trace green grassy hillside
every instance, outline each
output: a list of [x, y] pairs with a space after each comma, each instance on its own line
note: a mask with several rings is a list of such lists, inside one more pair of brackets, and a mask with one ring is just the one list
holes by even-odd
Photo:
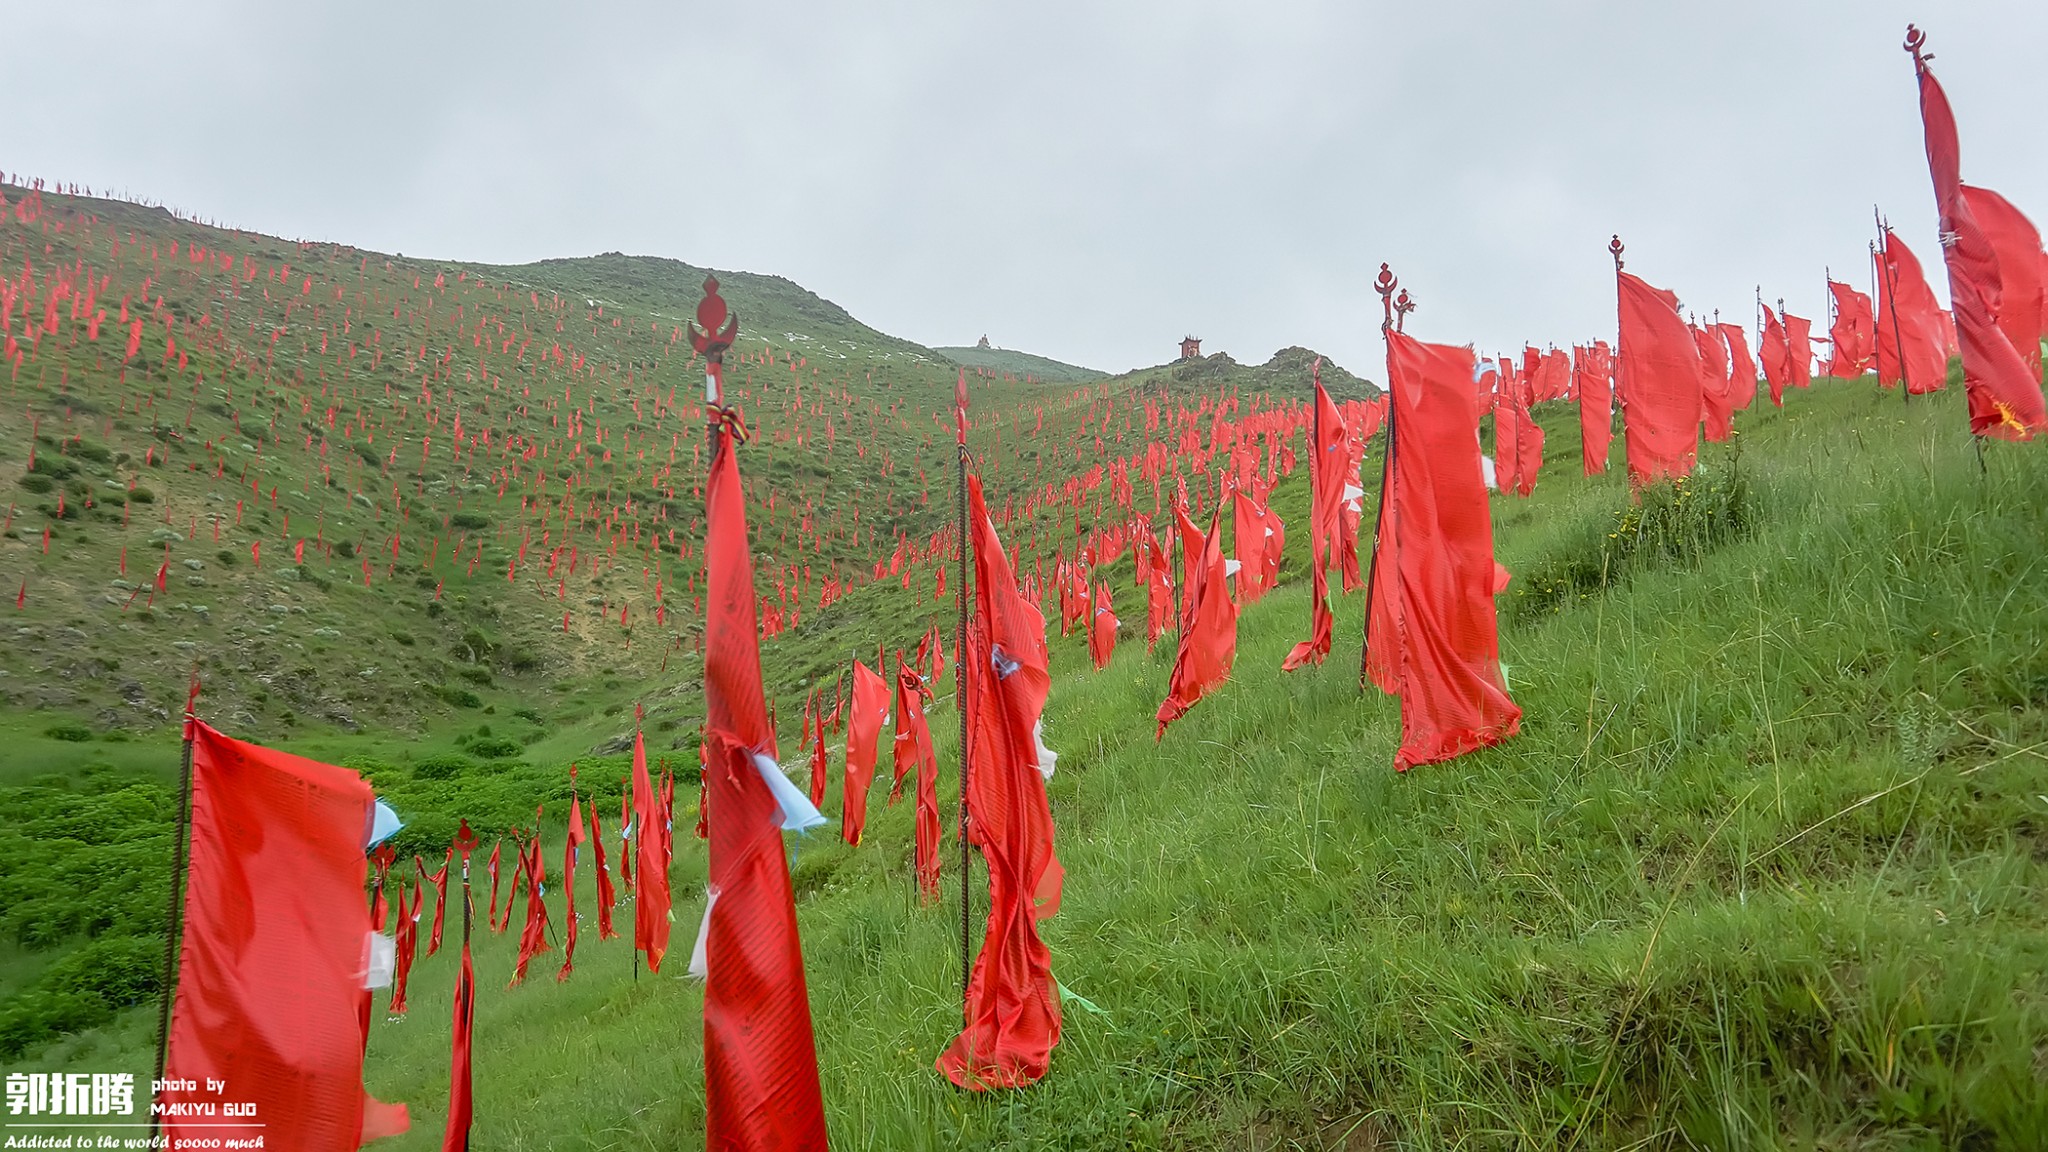
[[932, 349], [961, 365], [974, 369], [1020, 379], [1024, 378], [1055, 383], [1083, 383], [1101, 379], [1111, 374], [1032, 354], [1004, 348], [984, 348], [977, 346], [942, 346]]
[[[1033, 1090], [978, 1098], [953, 1091], [930, 1066], [958, 1023], [957, 856], [948, 855], [945, 906], [919, 908], [913, 892], [909, 806], [876, 813], [858, 850], [820, 833], [791, 847], [828, 1115], [837, 1146], [884, 1148], [1316, 1148], [2042, 1147], [2048, 1130], [2048, 666], [2048, 598], [2041, 591], [2048, 467], [2036, 445], [1968, 445], [1959, 390], [1913, 404], [1828, 380], [1738, 417], [1739, 441], [1705, 449], [1699, 478], [1633, 505], [1618, 474], [1580, 479], [1575, 413], [1542, 405], [1548, 461], [1533, 498], [1495, 497], [1498, 556], [1517, 576], [1503, 600], [1503, 652], [1524, 732], [1502, 747], [1397, 777], [1388, 767], [1399, 730], [1395, 703], [1357, 690], [1360, 596], [1340, 602], [1337, 652], [1324, 667], [1282, 676], [1279, 659], [1306, 631], [1305, 532], [1291, 533], [1286, 586], [1244, 611], [1234, 680], [1154, 743], [1150, 716], [1165, 688], [1171, 653], [1147, 656], [1132, 624], [1108, 670], [1092, 672], [1078, 638], [1059, 640], [1045, 736], [1062, 757], [1050, 791], [1067, 878], [1064, 908], [1044, 929], [1069, 1000], [1051, 1074]], [[623, 942], [596, 944], [587, 918], [576, 974], [505, 991], [513, 940], [479, 941], [477, 1147], [673, 1148], [701, 1139], [700, 991], [674, 973], [634, 980]], [[451, 953], [417, 966], [409, 1018], [378, 1023], [367, 1062], [373, 1091], [414, 1105], [415, 1132], [391, 1148], [434, 1147], [445, 1095]], [[38, 1068], [147, 1068], [150, 1014], [136, 1010], [39, 1051]], [[32, 807], [48, 821], [162, 790], [127, 760], [49, 778]], [[364, 741], [355, 754], [384, 791], [415, 808], [440, 787], [410, 754]], [[686, 950], [701, 910], [702, 847], [678, 838], [676, 950]], [[567, 774], [533, 756], [531, 779], [482, 775], [474, 803], [494, 803], [500, 789], [564, 795]], [[1275, 498], [1292, 525], [1306, 504], [1299, 473]], [[952, 713], [942, 702], [931, 720], [949, 776]], [[457, 791], [415, 818], [452, 820], [470, 800]], [[1125, 566], [1116, 591], [1127, 620], [1141, 617]]]

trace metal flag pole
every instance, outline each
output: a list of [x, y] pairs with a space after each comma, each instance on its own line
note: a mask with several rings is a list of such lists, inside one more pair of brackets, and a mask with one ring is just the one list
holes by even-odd
[[1881, 397], [1882, 391], [1881, 360], [1877, 353], [1877, 317], [1875, 311], [1880, 295], [1877, 269], [1878, 263], [1875, 240], [1867, 242], [1868, 258], [1868, 271], [1873, 311], [1873, 375]]
[[[470, 871], [470, 855], [480, 842], [464, 818], [461, 822], [454, 844], [460, 856], [461, 868], [463, 927], [462, 948], [462, 966], [458, 973], [455, 1012], [458, 1027], [467, 1036], [473, 1023], [474, 999], [474, 985], [469, 967], [473, 913]], [[469, 1100], [471, 1095], [470, 1071], [466, 1061], [460, 1072], [462, 1079], [460, 1087], [462, 1099]], [[470, 1129], [465, 1125], [462, 1135], [462, 1152], [468, 1152], [470, 1145]], [[451, 1083], [451, 1099], [455, 1094], [456, 1086]]]
[[1911, 394], [1897, 300], [1897, 278], [1889, 250], [1891, 236], [1888, 224], [1877, 207], [1873, 205], [1874, 220], [1879, 231], [1880, 245], [1876, 250], [1881, 256], [1885, 271], [1885, 299], [1889, 305], [1894, 333], [1896, 369], [1905, 403], [1910, 404]]
[[154, 1073], [151, 1084], [150, 1137], [153, 1146], [158, 1132], [158, 1116], [154, 1106], [157, 1084], [162, 1081], [166, 1070], [172, 1003], [176, 988], [181, 946], [185, 880], [189, 865], [193, 751], [196, 728], [195, 704], [201, 686], [194, 668], [190, 683], [185, 714], [173, 849], [171, 882]]
[[961, 980], [964, 1018], [971, 975], [972, 854], [968, 839], [969, 751], [969, 725], [967, 713], [971, 670], [964, 638], [968, 624], [968, 564], [969, 548], [965, 487], [967, 459], [964, 369], [956, 385], [956, 468], [957, 608], [955, 662], [955, 697], [959, 726], [959, 796], [957, 819], [960, 854]]
[[[1378, 563], [1384, 543], [1383, 535], [1392, 479], [1396, 445], [1396, 400], [1393, 392], [1392, 343], [1389, 339], [1387, 355], [1386, 418], [1386, 437], [1380, 490], [1373, 537], [1373, 551], [1367, 575], [1367, 586], [1365, 639], [1361, 649], [1360, 691], [1364, 693], [1370, 681], [1371, 622], [1376, 593]], [[1397, 331], [1396, 303], [1393, 294], [1398, 282], [1384, 262], [1373, 285], [1383, 302], [1383, 337]], [[1414, 306], [1403, 290], [1401, 317]]]
[[[729, 427], [735, 438], [743, 439], [746, 432], [738, 414], [723, 404], [722, 369], [723, 357], [739, 334], [740, 321], [719, 294], [719, 282], [708, 273], [703, 285], [704, 296], [696, 307], [694, 323], [685, 323], [693, 350], [705, 358], [705, 403], [707, 446], [705, 491], [707, 532], [709, 527], [710, 476], [716, 468], [720, 452], [728, 449], [726, 435]], [[645, 817], [636, 835], [644, 837], [650, 834]], [[711, 819], [707, 808], [701, 815], [708, 833]], [[636, 875], [642, 885], [647, 883], [644, 865]], [[635, 977], [637, 982], [639, 954], [635, 948]], [[707, 873], [707, 887], [716, 881], [716, 875]], [[636, 895], [636, 923], [641, 903]], [[710, 658], [707, 643], [705, 654], [707, 665]], [[712, 610], [707, 599], [707, 613]]]

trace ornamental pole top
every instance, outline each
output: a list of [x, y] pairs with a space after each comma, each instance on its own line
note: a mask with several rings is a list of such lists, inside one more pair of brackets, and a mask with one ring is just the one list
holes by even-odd
[[1926, 63], [1934, 58], [1934, 54], [1924, 51], [1926, 36], [1924, 30], [1918, 29], [1916, 25], [1909, 23], [1906, 32], [1903, 48], [1913, 56], [1916, 66], [1916, 71], [1924, 71]]
[[727, 304], [719, 294], [719, 283], [714, 276], [707, 276], [703, 286], [705, 294], [696, 309], [695, 322], [689, 325], [689, 333], [693, 349], [711, 362], [722, 362], [722, 356], [739, 335], [739, 322], [736, 314], [730, 312]]
[[1383, 309], [1383, 331], [1391, 330], [1394, 323], [1394, 305], [1393, 294], [1398, 283], [1397, 278], [1391, 273], [1389, 265], [1383, 261], [1373, 287], [1382, 299]]

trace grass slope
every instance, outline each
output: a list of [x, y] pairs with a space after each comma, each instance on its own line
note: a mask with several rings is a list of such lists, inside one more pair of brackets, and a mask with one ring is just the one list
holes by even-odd
[[1009, 349], [972, 346], [938, 346], [934, 351], [963, 366], [996, 374], [1055, 383], [1085, 383], [1112, 375], [1098, 370], [1065, 363], [1046, 357]]
[[[1292, 533], [1286, 586], [1243, 612], [1235, 680], [1154, 743], [1151, 720], [1171, 654], [1146, 655], [1132, 625], [1108, 670], [1091, 671], [1078, 637], [1058, 642], [1046, 739], [1063, 755], [1050, 790], [1067, 877], [1064, 908], [1044, 929], [1070, 1000], [1050, 1076], [1032, 1090], [978, 1098], [950, 1089], [930, 1066], [958, 1023], [958, 908], [919, 908], [912, 891], [909, 805], [874, 813], [858, 850], [817, 834], [792, 849], [828, 1116], [841, 1148], [2040, 1147], [2048, 1136], [2048, 755], [2048, 596], [2041, 593], [2048, 466], [2035, 446], [1988, 444], [1982, 473], [1965, 437], [1960, 391], [1911, 404], [1826, 380], [1738, 419], [1739, 443], [1705, 448], [1701, 479], [1671, 494], [1665, 521], [1633, 511], [1619, 476], [1579, 479], [1574, 413], [1545, 405], [1550, 460], [1532, 500], [1495, 497], [1498, 553], [1518, 581], [1604, 568], [1601, 583], [1504, 613], [1503, 652], [1525, 728], [1503, 747], [1397, 777], [1388, 767], [1399, 730], [1393, 701], [1357, 692], [1358, 596], [1341, 602], [1338, 650], [1326, 666], [1283, 677], [1278, 661], [1306, 629], [1305, 532]], [[478, 1146], [669, 1149], [701, 1138], [700, 992], [673, 972], [633, 979], [622, 942], [596, 943], [589, 918], [575, 976], [557, 985], [550, 953], [524, 988], [504, 992], [514, 938], [480, 935], [477, 1040]], [[374, 1092], [414, 1104], [415, 1131], [391, 1148], [434, 1147], [445, 1093], [451, 954], [416, 966], [410, 1017], [377, 1024], [366, 1073]], [[41, 1053], [38, 1068], [147, 1068], [148, 1013], [139, 1010]], [[1687, 525], [1699, 499], [1745, 523], [1612, 559], [1629, 524]], [[687, 951], [701, 904], [702, 853], [687, 835], [677, 841], [675, 955]], [[1299, 474], [1276, 497], [1292, 525], [1306, 502]], [[950, 766], [952, 712], [939, 705], [931, 722]], [[1124, 566], [1116, 587], [1127, 619], [1141, 618]]]

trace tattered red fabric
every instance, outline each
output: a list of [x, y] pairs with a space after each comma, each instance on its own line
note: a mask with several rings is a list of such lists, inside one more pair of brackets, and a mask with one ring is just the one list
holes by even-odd
[[1238, 608], [1231, 598], [1220, 542], [1220, 513], [1212, 516], [1212, 523], [1197, 554], [1189, 610], [1183, 614], [1176, 662], [1171, 674], [1168, 693], [1157, 711], [1155, 740], [1162, 738], [1167, 727], [1228, 679], [1235, 656]]
[[489, 902], [487, 906], [487, 924], [493, 932], [501, 932], [502, 928], [498, 920], [497, 899], [499, 888], [502, 841], [495, 841], [487, 867], [491, 880]]
[[405, 884], [401, 879], [396, 908], [397, 920], [395, 938], [394, 972], [386, 1012], [393, 1016], [401, 1016], [409, 1011], [408, 992], [410, 971], [416, 955], [418, 908], [423, 899], [423, 892], [417, 880], [412, 884], [410, 902]]
[[1729, 352], [1730, 404], [1733, 411], [1747, 410], [1755, 399], [1759, 375], [1748, 346], [1746, 332], [1742, 325], [1731, 323], [1716, 324]]
[[1729, 437], [1732, 425], [1733, 400], [1725, 347], [1719, 330], [1710, 325], [1692, 330], [1701, 368], [1702, 408], [1706, 439], [1710, 442], [1723, 442]]
[[1811, 321], [1782, 310], [1779, 316], [1784, 328], [1790, 385], [1801, 389], [1810, 387], [1812, 372], [1813, 355], [1811, 340]]
[[1106, 667], [1113, 655], [1120, 622], [1113, 612], [1109, 586], [1105, 581], [1097, 584], [1094, 595], [1088, 642], [1091, 660], [1098, 671]]
[[825, 725], [825, 719], [821, 709], [810, 716], [810, 783], [809, 798], [814, 807], [823, 804], [828, 784], [827, 774], [828, 770]]
[[448, 1110], [441, 1147], [443, 1152], [469, 1152], [469, 1139], [473, 1118], [473, 1088], [471, 1059], [475, 980], [469, 940], [465, 938], [462, 944], [454, 997], [451, 1039], [451, 1074]]
[[909, 772], [916, 771], [914, 811], [915, 841], [915, 872], [921, 896], [927, 904], [938, 899], [940, 828], [936, 797], [936, 757], [922, 705], [931, 695], [929, 685], [916, 669], [904, 663], [899, 656], [896, 689], [896, 722], [893, 742], [894, 780], [888, 802], [892, 805], [898, 800], [904, 779]]
[[970, 975], [964, 1028], [934, 1063], [955, 1085], [971, 1090], [1027, 1086], [1044, 1076], [1061, 1028], [1058, 988], [1050, 969], [1050, 953], [1038, 935], [1037, 921], [1056, 913], [1063, 874], [1054, 851], [1054, 830], [1044, 787], [1054, 759], [1039, 741], [1039, 723], [1050, 683], [1042, 617], [1023, 597], [986, 508], [979, 476], [968, 476], [969, 527], [974, 550], [976, 606], [960, 680], [969, 711], [968, 834], [988, 865], [990, 903], [984, 942]]
[[1500, 370], [1492, 376], [1497, 381], [1493, 395], [1495, 485], [1501, 493], [1508, 494], [1517, 490], [1522, 456], [1520, 449], [1521, 423], [1514, 397], [1516, 390], [1511, 367], [1504, 358], [1500, 363]]
[[453, 851], [451, 847], [439, 871], [430, 875], [426, 873], [421, 858], [416, 855], [415, 864], [420, 875], [436, 891], [435, 911], [425, 956], [433, 956], [441, 945], [443, 934], [446, 894]]
[[1345, 486], [1353, 479], [1346, 475], [1348, 429], [1340, 412], [1318, 378], [1314, 380], [1313, 456], [1310, 477], [1312, 486], [1309, 530], [1311, 550], [1311, 637], [1294, 645], [1282, 663], [1282, 671], [1291, 671], [1312, 663], [1322, 663], [1331, 649], [1334, 619], [1328, 601], [1328, 568], [1340, 539]]
[[1604, 343], [1597, 342], [1591, 349], [1578, 350], [1585, 354], [1578, 374], [1579, 414], [1582, 439], [1582, 471], [1585, 476], [1603, 474], [1606, 470], [1612, 435], [1612, 407], [1611, 360]]
[[1631, 273], [1618, 272], [1619, 326], [1616, 384], [1622, 402], [1629, 479], [1632, 487], [1690, 474], [1696, 462], [1702, 406], [1696, 350], [1673, 293], [1653, 287]]
[[867, 802], [878, 758], [880, 729], [889, 709], [889, 688], [884, 680], [857, 659], [853, 668], [853, 683], [844, 757], [843, 781], [842, 836], [847, 845], [858, 845], [863, 835]]
[[582, 845], [586, 838], [579, 796], [572, 793], [572, 804], [566, 835], [563, 862], [563, 888], [565, 905], [564, 948], [563, 962], [556, 976], [558, 982], [565, 981], [572, 973], [579, 928], [575, 898], [575, 875]]
[[1525, 377], [1516, 382], [1517, 394], [1515, 406], [1519, 432], [1516, 439], [1517, 457], [1517, 492], [1525, 498], [1531, 495], [1541, 467], [1545, 430], [1530, 416], [1529, 403], [1531, 382]]
[[595, 877], [598, 900], [598, 925], [600, 941], [612, 939], [619, 935], [612, 924], [612, 909], [616, 899], [604, 841], [599, 805], [594, 801], [589, 813], [590, 829], [590, 840], [595, 852]]
[[1834, 305], [1834, 318], [1829, 328], [1830, 354], [1825, 371], [1826, 375], [1842, 379], [1854, 379], [1869, 370], [1874, 356], [1875, 322], [1871, 299], [1851, 286], [1829, 279], [1828, 286]]
[[2048, 312], [2048, 285], [2044, 285], [2043, 274], [2048, 271], [2048, 258], [2043, 255], [2041, 235], [2032, 222], [2004, 197], [1988, 189], [1963, 184], [1960, 195], [1986, 237], [1996, 257], [2000, 286], [1996, 313], [1999, 326], [2036, 379], [2042, 368], [2041, 342], [2044, 332], [2044, 312]]
[[754, 583], [734, 437], [718, 436], [706, 489], [706, 574], [705, 673], [708, 857], [707, 887], [714, 900], [707, 915], [704, 1044], [707, 1146], [711, 1149], [823, 1149], [827, 1143], [813, 1029], [782, 830], [783, 813], [763, 774], [781, 768], [756, 761], [772, 744], [761, 674]]
[[635, 896], [634, 948], [644, 954], [650, 972], [658, 974], [669, 943], [671, 897], [669, 876], [662, 850], [663, 837], [659, 829], [666, 821], [647, 767], [643, 732], [636, 729], [632, 770], [633, 816], [632, 842], [636, 866], [631, 882]]
[[1235, 558], [1239, 566], [1236, 575], [1236, 596], [1240, 604], [1252, 603], [1261, 598], [1266, 589], [1264, 584], [1266, 539], [1265, 524], [1251, 493], [1240, 485], [1232, 489], [1232, 515]]
[[1380, 539], [1374, 553], [1373, 601], [1368, 607], [1368, 669], [1375, 683], [1401, 699], [1402, 741], [1394, 761], [1396, 769], [1447, 760], [1516, 734], [1521, 713], [1508, 694], [1500, 667], [1494, 598], [1499, 570], [1493, 555], [1491, 521], [1479, 462], [1478, 413], [1472, 393], [1473, 358], [1469, 349], [1424, 343], [1389, 331], [1388, 376], [1395, 406], [1395, 455], [1388, 494], [1383, 495]]
[[508, 988], [522, 984], [531, 960], [552, 947], [547, 938], [549, 919], [544, 898], [545, 870], [538, 831], [522, 852], [524, 875], [528, 898], [527, 911], [513, 976]]
[[1157, 536], [1148, 532], [1144, 538], [1146, 554], [1151, 557], [1144, 583], [1147, 593], [1147, 628], [1148, 652], [1154, 649], [1174, 611], [1174, 585], [1169, 557], [1159, 545]]
[[1948, 322], [1929, 286], [1918, 258], [1890, 229], [1886, 229], [1877, 250], [1879, 294], [1876, 359], [1880, 385], [1889, 389], [1903, 382], [1909, 394], [1924, 394], [1945, 389], [1948, 357], [1946, 346]]
[[187, 720], [193, 754], [189, 871], [164, 1077], [197, 1086], [155, 1094], [156, 1105], [168, 1106], [161, 1131], [172, 1145], [219, 1137], [211, 1116], [177, 1116], [175, 1106], [215, 1103], [207, 1078], [229, 1084], [235, 1100], [253, 1105], [270, 1147], [333, 1152], [354, 1149], [368, 1134], [406, 1130], [406, 1108], [380, 1103], [363, 1091], [363, 961], [371, 926], [362, 891], [369, 871], [363, 843], [373, 804], [371, 789], [352, 771], [230, 739], [197, 720]]
[[1959, 144], [1954, 116], [1943, 90], [1916, 50], [1915, 59], [1926, 150], [1939, 214], [1939, 227], [1949, 279], [1950, 298], [1973, 434], [2026, 441], [2048, 426], [2048, 407], [2037, 371], [2032, 370], [1999, 323], [2002, 286], [1999, 257], [1962, 193], [1959, 170]]

